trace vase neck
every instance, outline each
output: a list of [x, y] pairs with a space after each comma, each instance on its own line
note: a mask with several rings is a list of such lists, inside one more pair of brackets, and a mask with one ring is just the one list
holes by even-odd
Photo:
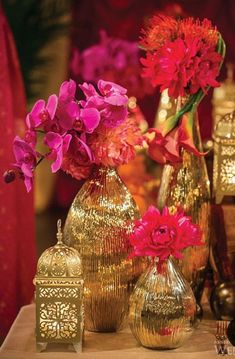
[[157, 258], [152, 261], [150, 266], [149, 270], [157, 270], [158, 273], [164, 275], [166, 275], [170, 270], [171, 272], [173, 268], [177, 270], [177, 266], [174, 260], [170, 257], [169, 258], [161, 262], [159, 262]]
[[99, 166], [95, 166], [93, 171], [92, 173], [92, 177], [102, 177], [100, 176], [104, 177], [105, 176], [117, 174], [116, 169], [115, 167]]

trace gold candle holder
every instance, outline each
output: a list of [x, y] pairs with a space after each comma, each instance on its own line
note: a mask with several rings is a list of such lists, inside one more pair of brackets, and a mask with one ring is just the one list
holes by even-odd
[[213, 195], [214, 195], [216, 204], [221, 203], [225, 195], [235, 195], [235, 111], [231, 112], [220, 119], [215, 128], [213, 136], [214, 142], [214, 151], [213, 174]]
[[77, 250], [69, 247], [62, 243], [61, 220], [57, 221], [58, 230], [57, 237], [58, 241], [56, 245], [45, 250], [38, 261], [37, 268], [37, 272], [34, 281], [36, 288], [36, 345], [39, 352], [45, 349], [48, 343], [72, 343], [76, 352], [81, 352], [82, 348], [83, 320], [83, 283], [81, 261], [79, 254]]

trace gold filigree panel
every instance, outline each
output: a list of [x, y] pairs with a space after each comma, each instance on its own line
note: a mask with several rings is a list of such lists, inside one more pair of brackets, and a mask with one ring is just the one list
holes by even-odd
[[80, 292], [78, 288], [56, 288], [50, 287], [46, 288], [44, 287], [40, 287], [39, 290], [39, 298], [79, 298], [80, 296]]
[[41, 337], [47, 339], [54, 339], [58, 340], [62, 339], [75, 339], [78, 335], [79, 331], [79, 310], [74, 303], [58, 301], [53, 303], [41, 303], [39, 310], [39, 328]]
[[222, 161], [220, 178], [221, 186], [222, 191], [230, 192], [231, 191], [235, 191], [235, 160], [228, 158]]

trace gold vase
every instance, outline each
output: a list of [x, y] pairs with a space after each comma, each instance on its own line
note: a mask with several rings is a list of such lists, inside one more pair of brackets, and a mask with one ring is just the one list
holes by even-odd
[[[199, 225], [202, 231], [202, 239], [203, 245], [199, 246], [186, 248], [183, 252], [184, 258], [178, 262], [182, 272], [186, 279], [190, 284], [192, 288], [198, 304], [200, 303], [203, 288], [204, 284], [205, 274], [209, 253], [210, 217], [210, 183], [208, 177], [205, 159], [204, 156], [197, 156], [183, 149], [181, 150], [182, 162], [173, 166], [169, 165], [164, 165], [158, 197], [157, 204], [160, 209], [167, 205], [171, 212], [174, 213], [179, 205], [184, 210], [187, 215], [191, 216], [193, 222]], [[195, 114], [194, 119], [193, 137], [197, 148], [202, 152], [202, 147], [197, 114]]]
[[192, 335], [195, 320], [196, 308], [196, 302], [191, 288], [184, 278], [174, 262], [170, 258], [164, 262], [159, 271], [156, 263], [152, 263], [147, 270], [143, 273], [138, 281], [130, 298], [130, 305], [129, 322], [131, 330], [138, 342], [145, 347], [155, 349], [172, 349], [180, 346]]
[[127, 235], [131, 230], [132, 226], [131, 221], [139, 217], [139, 213], [135, 203], [128, 190], [119, 177], [115, 169], [111, 168], [102, 167], [96, 169], [80, 190], [75, 198], [69, 211], [65, 226], [64, 232], [65, 242], [69, 245], [77, 249], [81, 255], [85, 280], [84, 291], [85, 329], [92, 331], [108, 332], [120, 330], [125, 324], [128, 314], [128, 308], [129, 296], [139, 276], [143, 271], [142, 263], [139, 259], [128, 260]]

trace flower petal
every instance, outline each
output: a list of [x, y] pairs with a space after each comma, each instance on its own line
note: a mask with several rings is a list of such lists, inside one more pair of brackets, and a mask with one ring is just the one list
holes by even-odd
[[50, 96], [49, 96], [46, 108], [50, 116], [50, 119], [53, 120], [54, 118], [58, 103], [58, 97], [54, 94]]
[[100, 115], [99, 111], [95, 108], [84, 108], [86, 109], [81, 109], [80, 116], [80, 117], [83, 122], [85, 126], [87, 134], [88, 133], [92, 133], [97, 126], [99, 125], [100, 119]]

